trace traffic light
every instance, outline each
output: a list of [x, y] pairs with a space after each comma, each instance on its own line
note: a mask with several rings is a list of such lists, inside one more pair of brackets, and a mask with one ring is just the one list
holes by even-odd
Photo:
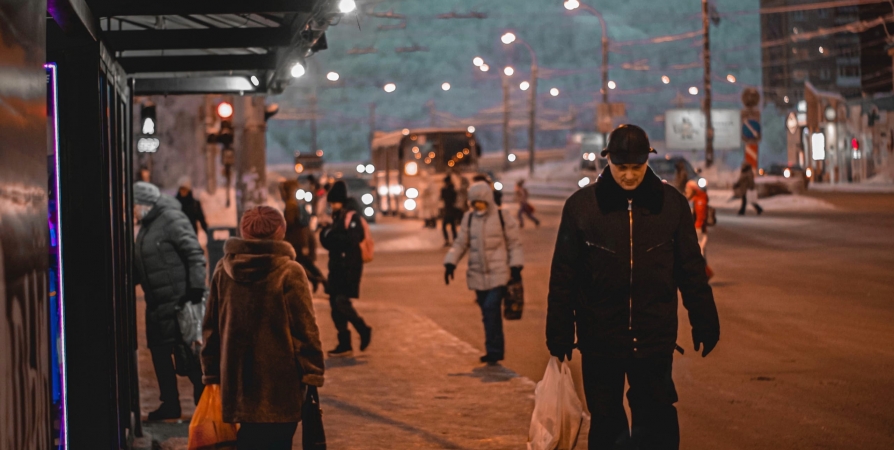
[[217, 137], [217, 142], [221, 144], [226, 148], [230, 147], [233, 141], [233, 127], [232, 123], [233, 107], [229, 102], [221, 102], [217, 107], [216, 111], [221, 120], [220, 123], [220, 131]]
[[859, 141], [856, 137], [851, 139], [851, 146], [854, 151], [859, 151], [860, 147], [860, 145]]
[[141, 106], [141, 135], [156, 135], [156, 109], [155, 104], [150, 102], [151, 103], [146, 103]]

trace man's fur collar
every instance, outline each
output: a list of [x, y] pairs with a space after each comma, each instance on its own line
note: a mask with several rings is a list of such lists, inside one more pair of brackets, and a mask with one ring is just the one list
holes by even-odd
[[[628, 192], [618, 185], [612, 176], [608, 165], [595, 182], [595, 191], [600, 210], [604, 213], [628, 209]], [[664, 203], [664, 182], [648, 167], [644, 180], [632, 193], [633, 204], [647, 209], [653, 214], [660, 214]]]

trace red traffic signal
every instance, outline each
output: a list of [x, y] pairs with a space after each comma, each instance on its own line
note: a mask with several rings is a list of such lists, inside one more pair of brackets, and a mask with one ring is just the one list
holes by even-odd
[[856, 138], [852, 138], [851, 143], [852, 149], [855, 150], [859, 150], [860, 148], [859, 140]]
[[228, 102], [221, 102], [217, 107], [217, 113], [221, 119], [227, 119], [232, 116], [234, 111], [232, 105]]

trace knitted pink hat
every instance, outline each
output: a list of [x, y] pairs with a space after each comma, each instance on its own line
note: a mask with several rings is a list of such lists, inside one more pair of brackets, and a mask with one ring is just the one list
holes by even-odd
[[275, 208], [268, 206], [259, 206], [247, 210], [243, 215], [241, 223], [241, 231], [243, 239], [256, 240], [284, 240], [286, 229], [286, 222], [282, 214]]

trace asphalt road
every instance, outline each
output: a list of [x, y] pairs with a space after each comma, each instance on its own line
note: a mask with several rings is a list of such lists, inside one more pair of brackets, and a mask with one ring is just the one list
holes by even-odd
[[[894, 449], [894, 195], [809, 194], [837, 206], [834, 212], [768, 212], [761, 216], [736, 217], [729, 211], [719, 212], [719, 225], [711, 230], [707, 257], [716, 274], [712, 281], [721, 321], [721, 342], [709, 357], [703, 358], [693, 352], [688, 321], [681, 305], [679, 342], [688, 352], [675, 356], [674, 376], [680, 399], [678, 404], [684, 449]], [[481, 318], [473, 293], [466, 289], [463, 263], [452, 285], [444, 286], [442, 260], [444, 252], [439, 231], [423, 230], [420, 222], [385, 219], [374, 227], [377, 244], [376, 260], [365, 268], [360, 305], [369, 302], [397, 304], [425, 315], [453, 334], [484, 352]], [[548, 272], [562, 202], [543, 201], [536, 203], [544, 226], [524, 228], [526, 305], [523, 320], [505, 323], [507, 350], [504, 365], [535, 381], [540, 380], [548, 358], [544, 334]], [[575, 355], [574, 368], [579, 375], [579, 355]]]

